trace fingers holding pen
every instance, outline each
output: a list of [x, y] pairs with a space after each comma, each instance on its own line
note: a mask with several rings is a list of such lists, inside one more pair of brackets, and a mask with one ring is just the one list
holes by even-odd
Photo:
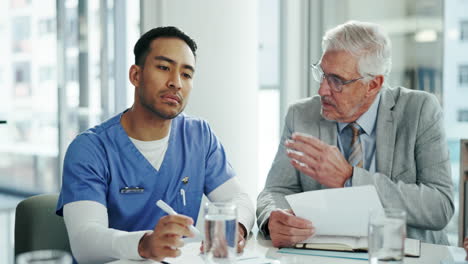
[[178, 257], [182, 252], [178, 249], [184, 245], [182, 238], [184, 236], [192, 237], [195, 235], [190, 231], [189, 226], [193, 224], [193, 220], [189, 217], [182, 215], [168, 215], [161, 218], [157, 224], [153, 232], [145, 234], [140, 240], [138, 250], [140, 256], [149, 259], [160, 261], [167, 257]]

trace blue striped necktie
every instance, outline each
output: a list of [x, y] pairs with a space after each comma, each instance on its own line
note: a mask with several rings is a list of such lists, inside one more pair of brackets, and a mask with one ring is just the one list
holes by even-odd
[[348, 158], [348, 161], [352, 166], [362, 168], [363, 166], [363, 155], [361, 142], [359, 136], [361, 134], [362, 130], [360, 126], [356, 123], [354, 122], [347, 125], [351, 128], [353, 137], [352, 138], [350, 146], [350, 154]]

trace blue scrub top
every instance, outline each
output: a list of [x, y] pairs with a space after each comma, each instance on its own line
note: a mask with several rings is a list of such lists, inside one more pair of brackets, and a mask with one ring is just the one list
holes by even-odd
[[[208, 194], [227, 180], [234, 176], [234, 172], [227, 160], [224, 149], [210, 128], [206, 121], [181, 114], [172, 120], [171, 129], [167, 150], [159, 170], [155, 169], [137, 149], [127, 135], [120, 122], [123, 112], [107, 121], [78, 135], [68, 148], [64, 161], [63, 178], [63, 183], [57, 206], [57, 215], [63, 215], [63, 206], [68, 203], [84, 200], [96, 201], [107, 207], [110, 228], [127, 231], [153, 230], [160, 218], [166, 214], [154, 204], [161, 199], [173, 207], [177, 212], [192, 217], [196, 222], [203, 193]], [[135, 187], [144, 188], [143, 193], [121, 193], [121, 189], [126, 187]], [[184, 205], [180, 189], [184, 189], [186, 204]], [[184, 183], [186, 178], [188, 176], [188, 182]]]

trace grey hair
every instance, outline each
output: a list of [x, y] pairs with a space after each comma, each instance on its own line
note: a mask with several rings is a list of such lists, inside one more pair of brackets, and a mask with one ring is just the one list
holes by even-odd
[[380, 26], [373, 23], [354, 21], [349, 21], [327, 31], [322, 40], [322, 50], [324, 53], [330, 50], [343, 50], [348, 52], [358, 59], [358, 70], [362, 77], [370, 77], [380, 75], [388, 76], [391, 70], [392, 61], [391, 54], [391, 42], [388, 36]]

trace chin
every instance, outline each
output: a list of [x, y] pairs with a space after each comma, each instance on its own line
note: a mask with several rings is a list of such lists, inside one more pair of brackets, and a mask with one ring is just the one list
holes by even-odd
[[181, 112], [177, 112], [173, 111], [175, 112], [164, 112], [160, 113], [161, 117], [163, 117], [165, 119], [173, 119], [177, 117]]
[[321, 112], [321, 116], [325, 119], [329, 121], [335, 121], [336, 119], [328, 113], [322, 109]]
[[165, 107], [152, 107], [150, 108], [149, 108], [152, 113], [162, 119], [164, 119], [168, 120], [173, 119], [179, 115], [182, 111], [178, 111], [181, 109], [168, 109]]

